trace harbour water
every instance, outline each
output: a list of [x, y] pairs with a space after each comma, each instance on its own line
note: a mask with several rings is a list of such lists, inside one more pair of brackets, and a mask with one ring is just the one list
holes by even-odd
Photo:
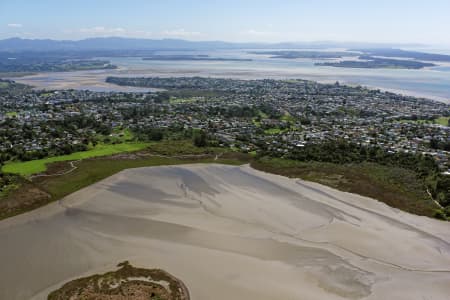
[[[450, 63], [439, 64], [439, 66], [417, 70], [401, 69], [371, 69], [341, 68], [321, 66], [315, 66], [314, 63], [321, 61], [310, 59], [292, 59], [272, 58], [268, 55], [261, 55], [249, 54], [247, 50], [235, 50], [231, 51], [171, 51], [170, 54], [204, 54], [214, 57], [251, 58], [253, 61], [168, 61], [144, 60], [140, 57], [104, 57], [120, 68], [113, 70], [105, 70], [50, 73], [41, 73], [14, 79], [19, 82], [30, 84], [38, 88], [52, 89], [63, 88], [121, 91], [145, 91], [149, 89], [118, 87], [104, 82], [107, 76], [198, 76], [252, 79], [272, 78], [277, 79], [291, 79], [295, 78], [313, 80], [321, 82], [338, 82], [351, 85], [359, 85], [411, 95], [430, 98], [450, 103]], [[161, 52], [157, 54], [168, 54]]]

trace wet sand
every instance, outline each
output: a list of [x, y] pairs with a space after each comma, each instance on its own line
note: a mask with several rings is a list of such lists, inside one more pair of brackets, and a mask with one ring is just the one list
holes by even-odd
[[98, 92], [130, 92], [143, 93], [161, 91], [163, 89], [151, 88], [147, 88], [123, 86], [107, 83], [105, 79], [109, 76], [114, 76], [121, 73], [120, 69], [116, 70], [111, 70], [106, 70], [71, 71], [67, 72], [46, 72], [29, 75], [21, 77], [12, 77], [7, 79], [13, 80], [20, 83], [29, 85], [39, 90], [71, 89], [80, 90], [88, 90]]
[[247, 166], [239, 167], [207, 164], [133, 169], [124, 171], [38, 210], [0, 222], [0, 299], [46, 299], [47, 294], [72, 279], [110, 270], [119, 262], [126, 260], [139, 267], [164, 269], [183, 281], [189, 289], [192, 299], [433, 299], [447, 299], [450, 294], [450, 224], [405, 213], [368, 198], [341, 192], [313, 183], [262, 173]]

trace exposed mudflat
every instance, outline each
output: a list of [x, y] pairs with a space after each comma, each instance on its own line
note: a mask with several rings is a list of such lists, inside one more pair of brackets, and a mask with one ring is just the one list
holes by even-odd
[[143, 267], [164, 269], [183, 281], [189, 289], [192, 299], [363, 299], [450, 299], [450, 224], [401, 212], [374, 200], [338, 191], [316, 184], [263, 173], [246, 166], [238, 167], [211, 164], [144, 168], [126, 170], [73, 194], [61, 201], [20, 216], [0, 221], [0, 299], [46, 299], [48, 293], [73, 279], [110, 270], [120, 261], [129, 260], [132, 264]]

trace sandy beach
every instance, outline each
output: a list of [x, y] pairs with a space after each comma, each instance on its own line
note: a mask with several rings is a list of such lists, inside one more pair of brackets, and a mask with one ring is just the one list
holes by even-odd
[[389, 207], [377, 201], [356, 195], [342, 192], [317, 184], [264, 173], [245, 166], [238, 167], [211, 164], [129, 169], [77, 192], [62, 200], [28, 213], [0, 222], [0, 299], [45, 299], [49, 293], [72, 279], [112, 270], [119, 262], [128, 260], [135, 266], [146, 268], [161, 268], [182, 280], [188, 288], [192, 299], [206, 300], [215, 299], [367, 299], [444, 300], [450, 297], [450, 223], [412, 215]]

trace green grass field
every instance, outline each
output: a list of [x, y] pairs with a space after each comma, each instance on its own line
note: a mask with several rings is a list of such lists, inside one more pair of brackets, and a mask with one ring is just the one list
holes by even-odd
[[270, 135], [278, 134], [282, 133], [286, 131], [285, 129], [275, 128], [272, 128], [264, 130], [264, 132], [265, 134]]
[[170, 104], [175, 104], [188, 103], [192, 103], [197, 101], [197, 99], [193, 98], [179, 98], [171, 97], [169, 101]]
[[408, 120], [404, 119], [398, 121], [400, 122], [403, 123], [407, 123], [426, 124], [439, 124], [444, 126], [448, 126], [448, 121], [450, 118], [450, 117], [440, 117], [433, 120], [426, 120], [422, 119], [414, 120]]
[[282, 120], [294, 123], [296, 120], [295, 118], [288, 113], [285, 114], [279, 119]]
[[123, 143], [121, 144], [101, 144], [90, 150], [81, 152], [77, 152], [67, 155], [51, 157], [43, 159], [24, 162], [14, 162], [8, 163], [3, 166], [2, 171], [6, 173], [21, 174], [19, 175], [27, 176], [45, 171], [47, 167], [46, 165], [53, 162], [77, 160], [95, 157], [104, 156], [125, 152], [129, 152], [141, 150], [148, 147], [149, 143]]
[[7, 111], [6, 116], [11, 117], [15, 117], [19, 114], [16, 112], [8, 112]]
[[282, 134], [288, 132], [290, 130], [298, 130], [298, 128], [293, 126], [289, 127], [291, 128], [283, 128], [285, 129], [277, 128], [272, 128], [264, 130], [264, 133], [268, 135]]
[[448, 126], [448, 122], [450, 118], [450, 117], [441, 117], [437, 119], [435, 119], [435, 121], [436, 123], [444, 126]]

